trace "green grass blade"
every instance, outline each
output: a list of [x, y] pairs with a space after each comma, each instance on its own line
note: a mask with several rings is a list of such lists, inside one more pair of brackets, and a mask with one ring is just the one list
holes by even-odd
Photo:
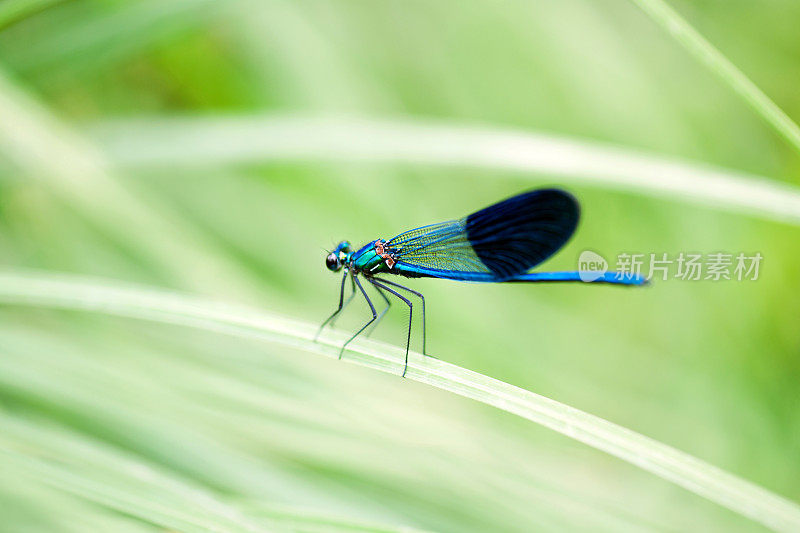
[[521, 131], [472, 127], [408, 119], [372, 119], [323, 116], [268, 115], [243, 117], [147, 118], [109, 122], [95, 127], [91, 135], [112, 161], [123, 167], [156, 166], [210, 166], [224, 164], [259, 163], [268, 160], [336, 160], [377, 161], [462, 166], [518, 171], [554, 176], [584, 184], [675, 199], [800, 225], [800, 188], [761, 177], [695, 164], [680, 162], [590, 142]]
[[400, 529], [383, 526], [375, 524], [329, 516], [290, 507], [256, 505], [258, 506], [247, 506], [248, 511], [252, 514], [269, 518], [273, 523], [282, 525], [291, 531], [336, 533], [340, 532], [355, 533], [393, 533], [402, 531], [404, 533], [422, 533], [422, 530], [405, 526]]
[[38, 11], [43, 10], [64, 0], [7, 0], [0, 4], [0, 30], [8, 25], [29, 15]]
[[135, 454], [128, 454], [61, 427], [49, 427], [40, 421], [21, 420], [0, 410], [0, 465], [19, 474], [35, 478], [39, 482], [85, 500], [159, 526], [182, 532], [218, 532], [294, 531], [357, 531], [381, 533], [401, 531], [392, 527], [310, 512], [304, 509], [258, 505], [239, 506], [223, 501], [201, 486], [164, 471], [159, 465], [148, 463]]
[[[597, 417], [536, 394], [451, 364], [412, 353], [409, 363], [408, 378], [476, 400], [522, 417], [606, 452], [674, 483], [768, 527], [782, 531], [796, 531], [800, 526], [800, 507], [794, 503], [680, 451]], [[89, 311], [153, 321], [183, 325], [276, 343], [335, 358], [343, 336], [334, 333], [324, 337], [319, 344], [312, 341], [316, 325], [291, 320], [269, 313], [153, 289], [117, 285], [98, 280], [42, 273], [0, 272], [0, 300], [6, 304]], [[403, 350], [383, 343], [365, 340], [353, 343], [344, 360], [386, 372], [400, 373]]]
[[20, 419], [11, 411], [0, 411], [0, 462], [47, 485], [86, 500], [160, 526], [181, 531], [231, 531], [252, 532], [262, 530], [263, 519], [252, 520], [233, 506], [221, 500], [198, 484], [185, 481], [134, 454], [127, 453], [57, 425], [50, 425], [40, 420]]
[[138, 517], [142, 519], [176, 531], [190, 532], [227, 531], [256, 532], [262, 529], [250, 525], [244, 526], [243, 521], [231, 520], [229, 516], [225, 516], [225, 520], [196, 516], [203, 508], [198, 506], [186, 512], [177, 510], [177, 505], [164, 504], [156, 505], [153, 498], [145, 496], [135, 497], [129, 488], [112, 487], [107, 483], [99, 483], [83, 475], [78, 475], [20, 453], [8, 452], [0, 447], [0, 459], [5, 463], [11, 464], [24, 475], [33, 476], [47, 485], [129, 515]]
[[751, 80], [663, 0], [632, 0], [636, 4], [702, 63], [716, 74], [727, 84], [770, 125], [800, 152], [800, 127]]

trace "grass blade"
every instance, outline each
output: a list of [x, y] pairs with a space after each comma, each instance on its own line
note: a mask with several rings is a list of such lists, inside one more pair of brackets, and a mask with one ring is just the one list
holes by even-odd
[[22, 475], [29, 476], [51, 487], [124, 514], [174, 531], [197, 532], [316, 531], [357, 531], [383, 533], [413, 530], [409, 528], [398, 528], [312, 512], [307, 509], [258, 505], [239, 506], [225, 501], [196, 483], [175, 477], [156, 464], [149, 463], [134, 454], [127, 454], [65, 430], [50, 428], [38, 421], [24, 421], [0, 412], [0, 464]]
[[705, 166], [669, 160], [613, 147], [549, 135], [493, 128], [481, 128], [406, 119], [391, 120], [292, 115], [268, 115], [248, 117], [149, 118], [109, 122], [95, 127], [91, 135], [116, 164], [124, 167], [181, 165], [206, 167], [217, 164], [258, 163], [268, 160], [336, 160], [379, 161], [476, 167], [545, 174], [589, 185], [670, 198], [800, 225], [800, 188], [761, 177]]
[[[522, 417], [608, 453], [672, 482], [768, 527], [782, 531], [796, 531], [800, 526], [800, 507], [790, 501], [682, 452], [602, 419], [533, 393], [451, 364], [413, 353], [409, 362], [408, 378], [476, 400]], [[280, 317], [269, 313], [158, 290], [118, 285], [92, 279], [42, 273], [0, 272], [0, 301], [7, 304], [99, 312], [106, 314], [183, 325], [245, 337], [260, 339], [335, 358], [342, 336], [334, 334], [317, 343], [312, 341], [316, 326]], [[400, 373], [403, 350], [379, 342], [364, 340], [353, 344], [344, 359], [382, 371]]]
[[5, 27], [36, 12], [45, 9], [63, 0], [8, 0], [0, 5], [0, 30]]
[[800, 152], [800, 127], [751, 80], [663, 0], [632, 0], [638, 6], [669, 33], [688, 51], [723, 80], [727, 84], [771, 126]]

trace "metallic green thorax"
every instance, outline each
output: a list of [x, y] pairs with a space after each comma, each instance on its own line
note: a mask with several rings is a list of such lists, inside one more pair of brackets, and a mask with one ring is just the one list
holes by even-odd
[[390, 270], [386, 263], [386, 259], [379, 254], [374, 244], [379, 241], [373, 241], [363, 247], [352, 255], [351, 259], [352, 263], [352, 268], [357, 271], [369, 275], [385, 272], [389, 272]]
[[383, 242], [379, 239], [364, 246], [358, 251], [354, 253], [351, 259], [354, 271], [361, 272], [367, 275], [378, 274], [382, 272], [389, 272], [390, 268], [386, 263], [386, 256], [380, 254], [378, 248], [375, 246], [378, 242], [382, 252], [382, 246]]

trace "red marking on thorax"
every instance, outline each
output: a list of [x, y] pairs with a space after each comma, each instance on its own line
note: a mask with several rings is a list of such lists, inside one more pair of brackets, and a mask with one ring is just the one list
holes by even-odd
[[376, 254], [385, 260], [385, 262], [389, 269], [392, 269], [396, 262], [394, 258], [388, 253], [386, 253], [384, 246], [385, 242], [380, 240], [375, 242], [375, 248]]

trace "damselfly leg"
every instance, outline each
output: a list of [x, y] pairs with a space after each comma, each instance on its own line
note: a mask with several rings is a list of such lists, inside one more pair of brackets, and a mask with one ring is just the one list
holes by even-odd
[[380, 312], [376, 320], [372, 325], [368, 332], [365, 335], [368, 337], [373, 333], [380, 322], [388, 311], [391, 305], [390, 301], [382, 291], [382, 290], [373, 284], [374, 287], [378, 293], [384, 300], [386, 304], [385, 308]]
[[[319, 337], [325, 326], [333, 320], [342, 310], [345, 304], [344, 301], [344, 296], [345, 284], [349, 273], [349, 269], [345, 269], [342, 277], [338, 307], [321, 325], [318, 330], [314, 338], [315, 341], [317, 341]], [[348, 303], [352, 298], [352, 297], [348, 299]]]
[[[350, 282], [351, 292], [347, 299], [344, 303], [340, 311], [347, 307], [350, 302], [352, 301], [356, 294], [356, 286], [354, 280], [354, 276], [352, 273], [350, 276]], [[340, 314], [338, 311], [330, 322], [328, 326], [333, 327], [338, 319]]]
[[377, 319], [377, 313], [375, 308], [369, 297], [356, 276], [352, 276], [358, 288], [363, 295], [369, 306], [372, 314], [372, 318], [363, 326], [351, 337], [345, 342], [341, 348], [339, 355], [339, 359], [341, 359], [345, 350], [346, 346], [365, 330], [365, 329]]
[[422, 353], [427, 356], [426, 347], [426, 331], [425, 298], [421, 293], [404, 286], [398, 283], [388, 280], [384, 278], [379, 278], [380, 283], [389, 285], [409, 292], [415, 295], [421, 299], [422, 305], [422, 322], [423, 342], [423, 346]]
[[374, 279], [368, 278], [368, 281], [377, 288], [385, 290], [399, 298], [409, 306], [409, 320], [407, 332], [407, 344], [405, 354], [404, 368], [403, 370], [402, 377], [404, 377], [407, 371], [408, 363], [408, 356], [410, 345], [410, 340], [413, 315], [413, 305], [410, 300], [409, 300], [394, 290], [382, 284]]

